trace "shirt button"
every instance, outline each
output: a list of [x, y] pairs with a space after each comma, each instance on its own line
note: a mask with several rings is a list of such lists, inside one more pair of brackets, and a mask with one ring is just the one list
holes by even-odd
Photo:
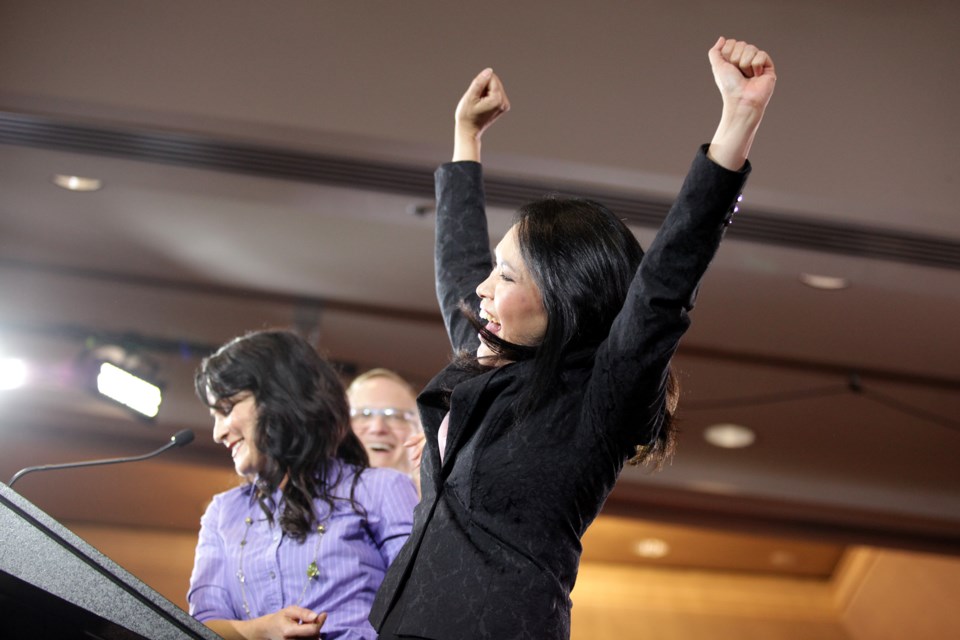
[[275, 579], [276, 577], [276, 575], [274, 571], [270, 571], [269, 575], [271, 579]]

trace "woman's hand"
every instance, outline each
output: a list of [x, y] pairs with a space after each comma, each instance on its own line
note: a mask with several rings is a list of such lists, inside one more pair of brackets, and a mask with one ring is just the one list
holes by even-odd
[[257, 638], [265, 640], [280, 640], [290, 638], [319, 638], [320, 631], [327, 617], [326, 613], [317, 614], [309, 609], [297, 606], [289, 606], [277, 612], [257, 619], [253, 622], [260, 622]]
[[480, 161], [480, 140], [483, 133], [498, 117], [510, 109], [510, 103], [500, 79], [491, 69], [487, 68], [480, 72], [474, 79], [458, 104], [455, 113], [455, 139], [453, 161], [465, 160]]
[[763, 112], [773, 93], [776, 80], [774, 65], [769, 55], [755, 46], [744, 42], [721, 37], [708, 53], [716, 83], [719, 88], [725, 104], [733, 108]]
[[774, 64], [769, 55], [752, 44], [721, 37], [708, 52], [714, 78], [723, 100], [723, 110], [721, 121], [710, 147], [708, 154], [715, 162], [731, 170], [739, 170], [745, 162], [758, 127], [774, 90], [776, 79]]
[[291, 638], [319, 638], [320, 631], [327, 617], [326, 613], [317, 614], [310, 610], [299, 606], [289, 606], [274, 613], [247, 621], [225, 620], [208, 621], [205, 625], [227, 640], [283, 640]]

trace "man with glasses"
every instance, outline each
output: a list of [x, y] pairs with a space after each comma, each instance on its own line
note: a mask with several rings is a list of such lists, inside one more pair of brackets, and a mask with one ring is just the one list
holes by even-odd
[[348, 387], [347, 393], [351, 408], [350, 414], [353, 429], [366, 449], [372, 466], [393, 468], [412, 477], [419, 491], [419, 462], [424, 440], [416, 402], [416, 394], [413, 388], [403, 377], [388, 369], [376, 368], [359, 375]]

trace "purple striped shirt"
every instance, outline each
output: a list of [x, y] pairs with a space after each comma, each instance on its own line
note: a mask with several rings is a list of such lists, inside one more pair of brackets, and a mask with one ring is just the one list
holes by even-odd
[[[366, 512], [366, 518], [355, 512], [346, 501], [336, 500], [334, 513], [324, 522], [326, 530], [318, 545], [318, 534], [314, 532], [301, 544], [283, 534], [278, 523], [270, 524], [254, 495], [250, 484], [216, 495], [203, 516], [188, 595], [190, 614], [202, 622], [219, 619], [247, 620], [239, 578], [241, 542], [245, 534], [247, 517], [254, 519], [247, 532], [242, 561], [245, 592], [251, 618], [267, 615], [294, 604], [329, 615], [320, 635], [327, 640], [377, 637], [367, 618], [373, 599], [386, 571], [410, 533], [417, 494], [410, 478], [392, 469], [367, 469], [361, 474], [354, 497]], [[343, 478], [331, 493], [348, 498], [355, 469], [343, 464]], [[308, 582], [306, 569], [315, 559], [321, 574]], [[322, 500], [314, 503], [322, 522], [329, 509]], [[280, 491], [273, 495], [274, 504], [280, 504]]]

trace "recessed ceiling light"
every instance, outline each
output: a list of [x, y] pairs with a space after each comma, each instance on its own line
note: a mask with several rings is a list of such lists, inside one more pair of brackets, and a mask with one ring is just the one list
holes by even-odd
[[84, 192], [89, 192], [96, 191], [102, 188], [103, 184], [101, 180], [94, 178], [90, 178], [72, 175], [56, 174], [52, 179], [53, 183], [60, 187], [71, 191]]
[[777, 550], [770, 554], [769, 560], [772, 565], [779, 567], [785, 567], [797, 565], [797, 559], [796, 555], [790, 552], [781, 550]]
[[805, 273], [801, 273], [799, 278], [802, 283], [813, 288], [824, 290], [840, 290], [848, 288], [850, 284], [849, 280], [841, 277], [829, 276]]
[[662, 558], [668, 555], [670, 549], [668, 544], [664, 540], [657, 538], [646, 538], [638, 541], [634, 546], [634, 552], [641, 557], [652, 559]]
[[708, 427], [704, 432], [704, 438], [712, 445], [723, 448], [744, 448], [753, 444], [756, 439], [755, 433], [750, 429], [741, 425], [725, 423], [727, 424], [718, 424]]

